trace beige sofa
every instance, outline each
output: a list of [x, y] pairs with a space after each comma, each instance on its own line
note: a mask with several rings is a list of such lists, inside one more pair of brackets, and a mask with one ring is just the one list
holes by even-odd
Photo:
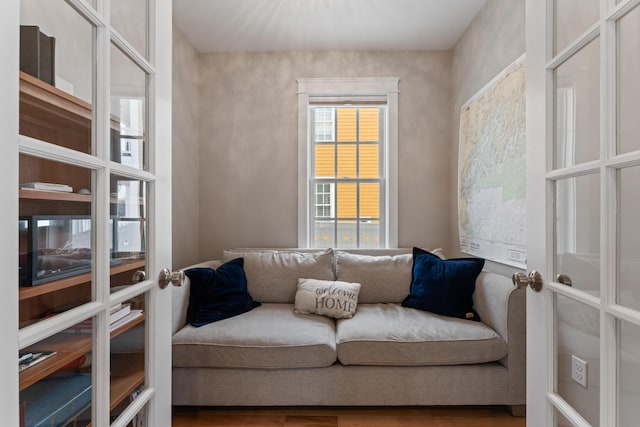
[[[412, 266], [411, 250], [346, 251], [332, 250], [321, 251], [253, 249], [226, 251], [222, 260], [206, 262], [198, 265], [216, 268], [223, 262], [243, 256], [249, 294], [262, 306], [243, 314], [197, 328], [185, 323], [190, 283], [173, 290], [173, 405], [255, 406], [340, 405], [507, 405], [523, 416], [525, 400], [525, 291], [514, 287], [509, 278], [483, 271], [477, 279], [473, 301], [481, 322], [442, 316], [399, 305], [409, 292]], [[298, 277], [362, 283], [356, 313], [352, 318], [336, 320], [325, 316], [296, 314], [293, 305]]]

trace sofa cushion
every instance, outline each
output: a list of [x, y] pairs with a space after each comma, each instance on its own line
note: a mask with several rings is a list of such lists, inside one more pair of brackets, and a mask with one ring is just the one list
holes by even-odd
[[247, 282], [243, 266], [243, 258], [237, 258], [222, 265], [216, 269], [205, 267], [192, 268], [184, 271], [190, 281], [190, 291], [186, 319], [189, 324], [198, 327], [247, 312], [261, 304], [253, 300], [251, 296], [247, 291]]
[[336, 335], [338, 358], [343, 365], [366, 365], [411, 366], [463, 364], [483, 363], [499, 360], [507, 354], [507, 346], [503, 339], [493, 330], [481, 322], [473, 322], [403, 307], [398, 304], [360, 304], [354, 318], [337, 320]]
[[238, 257], [244, 258], [244, 266], [247, 278], [249, 293], [258, 301], [276, 303], [293, 303], [299, 278], [311, 278], [323, 280], [334, 280], [333, 259], [333, 253], [331, 249], [309, 252], [300, 252], [292, 250], [268, 250], [264, 249], [248, 250], [224, 250], [222, 261], [225, 262]]
[[294, 314], [292, 304], [265, 304], [247, 313], [197, 328], [187, 325], [172, 337], [173, 367], [259, 368], [292, 368], [324, 367], [332, 365], [336, 360], [335, 335], [335, 320], [323, 316]]
[[[400, 303], [409, 294], [413, 259], [412, 253], [392, 255], [370, 255], [356, 254], [335, 250], [336, 280], [351, 282], [356, 282], [362, 285], [359, 297], [359, 303]], [[441, 249], [435, 249], [431, 252], [443, 258]]]
[[359, 290], [362, 286], [358, 283], [354, 283], [301, 278], [298, 282], [298, 286], [295, 298], [294, 308], [297, 313], [306, 314], [318, 314], [338, 319], [341, 318], [351, 318], [355, 312], [357, 307]]
[[403, 306], [424, 310], [443, 315], [479, 321], [479, 317], [473, 308], [473, 297], [476, 279], [484, 267], [484, 259], [478, 258], [459, 258], [444, 260], [434, 254], [419, 248], [413, 248], [413, 263], [410, 293], [402, 303]]

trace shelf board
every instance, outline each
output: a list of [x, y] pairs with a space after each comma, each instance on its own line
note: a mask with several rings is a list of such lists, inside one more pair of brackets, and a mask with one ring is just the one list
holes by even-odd
[[74, 202], [91, 203], [92, 199], [91, 195], [82, 194], [51, 191], [46, 191], [30, 189], [19, 189], [19, 198], [24, 199], [45, 200]]
[[[53, 86], [22, 71], [20, 71], [19, 75], [21, 102], [27, 105], [50, 112], [54, 112], [66, 120], [74, 120], [83, 123], [90, 124], [93, 118], [92, 105], [85, 101]], [[120, 123], [119, 118], [111, 115], [110, 120], [112, 129], [119, 131], [120, 127]]]
[[[32, 298], [52, 292], [83, 284], [91, 281], [91, 273], [89, 272], [66, 278], [34, 286], [23, 286], [19, 288], [19, 300], [23, 300]], [[113, 275], [132, 270], [138, 269], [145, 266], [145, 259], [137, 259], [139, 260], [125, 261], [121, 264], [111, 267], [111, 274]]]
[[56, 354], [41, 362], [20, 372], [19, 377], [19, 389], [22, 390], [26, 388], [67, 365], [83, 355], [91, 351], [92, 345], [91, 334], [67, 333], [62, 332], [46, 339], [28, 349], [42, 350], [43, 349], [56, 351]]
[[138, 352], [136, 353], [113, 353], [111, 356], [111, 370], [112, 372], [110, 386], [110, 410], [114, 410], [122, 401], [130, 396], [140, 385], [144, 383], [145, 376], [144, 361], [144, 353]]
[[[47, 359], [20, 372], [19, 377], [19, 389], [22, 390], [32, 385], [51, 374], [54, 373], [92, 350], [92, 334], [88, 333], [74, 332], [61, 332], [38, 343], [24, 350], [50, 350], [58, 352]], [[145, 320], [145, 313], [143, 315], [124, 325], [110, 333], [110, 338], [113, 338], [141, 323]], [[127, 363], [120, 363], [117, 370], [112, 367], [112, 372], [118, 371], [118, 377], [126, 377], [130, 375], [127, 373]], [[132, 391], [142, 382], [137, 382], [136, 385], [130, 385]], [[144, 378], [144, 361], [142, 361], [142, 381]], [[125, 382], [125, 378], [119, 378], [119, 382]], [[125, 371], [125, 375], [120, 373], [121, 370]]]

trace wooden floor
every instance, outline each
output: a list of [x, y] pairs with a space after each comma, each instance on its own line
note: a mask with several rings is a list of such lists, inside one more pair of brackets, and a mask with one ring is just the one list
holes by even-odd
[[255, 427], [269, 426], [294, 427], [472, 427], [526, 427], [526, 418], [512, 417], [505, 407], [449, 407], [365, 408], [222, 408], [196, 407], [173, 407], [172, 427], [201, 427], [205, 426], [228, 427], [250, 426]]

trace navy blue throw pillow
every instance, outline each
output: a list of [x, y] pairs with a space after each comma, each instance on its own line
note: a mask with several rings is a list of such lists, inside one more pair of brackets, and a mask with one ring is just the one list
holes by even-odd
[[247, 281], [243, 266], [244, 266], [244, 258], [236, 258], [222, 265], [216, 270], [209, 268], [194, 268], [184, 271], [190, 280], [190, 292], [187, 313], [187, 322], [193, 326], [198, 327], [247, 312], [261, 305], [260, 303], [253, 300], [247, 289]]
[[414, 308], [443, 315], [479, 321], [479, 317], [473, 308], [473, 301], [472, 296], [475, 289], [475, 281], [482, 270], [484, 265], [484, 259], [478, 258], [457, 258], [444, 260], [427, 251], [413, 247], [413, 256], [412, 280], [410, 288], [410, 295], [403, 300], [402, 306]]

